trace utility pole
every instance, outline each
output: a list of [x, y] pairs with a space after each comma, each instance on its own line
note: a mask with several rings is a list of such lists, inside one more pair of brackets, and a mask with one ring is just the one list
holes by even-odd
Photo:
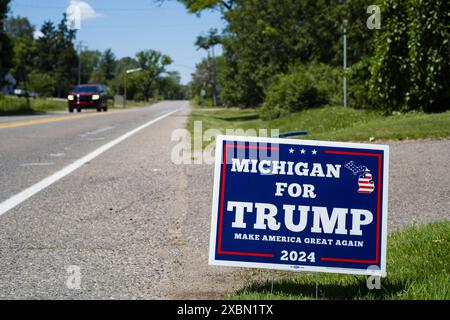
[[[212, 90], [213, 102], [213, 106], [216, 107], [217, 105], [217, 92], [216, 81], [217, 79], [215, 59], [214, 45], [211, 46], [212, 62], [211, 66], [212, 68], [212, 82]], [[208, 56], [208, 59], [209, 61], [209, 57]], [[209, 52], [208, 55], [209, 56]]]
[[344, 70], [343, 87], [343, 101], [344, 107], [347, 107], [347, 28], [348, 20], [344, 18], [343, 25], [343, 66]]

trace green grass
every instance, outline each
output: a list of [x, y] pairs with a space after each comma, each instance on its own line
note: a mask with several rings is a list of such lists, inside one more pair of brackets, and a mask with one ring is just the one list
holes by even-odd
[[[188, 126], [189, 130], [193, 133], [194, 121], [202, 121], [203, 132], [212, 128], [219, 129], [225, 135], [227, 129], [241, 129], [245, 131], [251, 129], [268, 129], [271, 136], [270, 129], [279, 129], [280, 133], [296, 130], [307, 130], [309, 134], [299, 138], [318, 140], [343, 141], [396, 140], [433, 138], [450, 138], [450, 112], [435, 114], [426, 114], [420, 112], [387, 116], [375, 111], [338, 107], [325, 107], [297, 112], [281, 118], [269, 121], [262, 120], [259, 116], [259, 109], [242, 109], [232, 108], [228, 109], [218, 108], [203, 108], [193, 107]], [[204, 146], [208, 144], [205, 141]]]
[[41, 98], [30, 98], [27, 104], [27, 99], [11, 96], [0, 96], [0, 116], [5, 115], [20, 115], [41, 113], [59, 111], [67, 109], [67, 102], [63, 101], [56, 101], [51, 99]]
[[[319, 299], [398, 299], [402, 300], [421, 299], [450, 299], [450, 221], [446, 221], [408, 229], [391, 235], [388, 240], [387, 259], [387, 278], [381, 279], [381, 290], [369, 290], [366, 285], [366, 277], [361, 276], [330, 274], [319, 274]], [[271, 282], [249, 284], [242, 289], [226, 297], [230, 299], [315, 299], [316, 275], [297, 275], [282, 273], [276, 273], [282, 279], [274, 283], [274, 292], [270, 294]], [[268, 280], [270, 278], [270, 271], [265, 271]]]
[[[0, 116], [11, 115], [28, 115], [42, 113], [46, 113], [67, 110], [67, 102], [65, 101], [56, 100], [44, 98], [30, 98], [28, 103], [26, 99], [13, 96], [0, 96]], [[142, 101], [127, 101], [127, 108], [148, 106], [155, 103], [157, 100], [151, 100], [146, 102]], [[122, 104], [118, 104], [114, 107], [112, 100], [108, 100], [108, 107], [118, 109], [122, 108]]]

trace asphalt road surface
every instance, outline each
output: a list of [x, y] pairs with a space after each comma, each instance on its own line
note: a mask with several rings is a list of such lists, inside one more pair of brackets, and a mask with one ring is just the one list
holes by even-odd
[[[188, 102], [164, 102], [150, 107], [108, 113], [64, 114], [2, 118], [0, 125], [0, 261], [0, 298], [116, 298], [154, 298], [167, 297], [160, 287], [165, 275], [172, 274], [166, 269], [176, 266], [176, 252], [167, 249], [170, 242], [179, 242], [173, 220], [186, 213], [176, 197], [183, 184], [170, 160], [170, 151], [173, 144], [170, 140], [172, 130], [185, 126]], [[80, 164], [80, 160], [138, 128], [149, 125], [95, 157]], [[39, 183], [52, 176], [51, 182], [44, 189]], [[53, 174], [62, 171], [66, 175], [58, 179]], [[72, 169], [74, 163], [76, 169], [67, 174], [67, 168]], [[30, 197], [27, 192], [39, 191]], [[7, 207], [13, 202], [14, 208]]]
[[[171, 160], [171, 151], [176, 142], [170, 141], [173, 130], [186, 127], [189, 110], [187, 101], [157, 103], [153, 106], [105, 113], [59, 114], [0, 118], [0, 299], [156, 299], [179, 298], [218, 298], [250, 281], [270, 279], [270, 271], [232, 268], [209, 267], [207, 262], [213, 177], [213, 167], [209, 165], [175, 165]], [[429, 141], [391, 142], [389, 213], [389, 231], [412, 225], [450, 219], [450, 140]]]

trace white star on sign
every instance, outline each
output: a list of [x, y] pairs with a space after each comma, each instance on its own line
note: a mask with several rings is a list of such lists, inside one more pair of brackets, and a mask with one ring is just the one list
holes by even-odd
[[290, 154], [293, 154], [294, 153], [294, 149], [290, 148], [289, 151]]
[[315, 155], [317, 154], [317, 152], [314, 148], [314, 150], [312, 150], [312, 154]]
[[302, 148], [301, 151], [300, 149], [301, 154], [305, 154], [306, 152], [306, 150]]

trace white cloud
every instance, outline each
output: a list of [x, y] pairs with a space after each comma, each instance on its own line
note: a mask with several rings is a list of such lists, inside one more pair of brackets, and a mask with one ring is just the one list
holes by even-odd
[[37, 30], [36, 29], [33, 33], [33, 38], [36, 40], [44, 36], [44, 35], [41, 31]]
[[102, 16], [102, 14], [98, 13], [91, 5], [84, 1], [78, 0], [71, 0], [69, 5], [66, 10], [68, 22], [70, 27], [74, 29], [81, 29], [81, 21], [92, 19]]

